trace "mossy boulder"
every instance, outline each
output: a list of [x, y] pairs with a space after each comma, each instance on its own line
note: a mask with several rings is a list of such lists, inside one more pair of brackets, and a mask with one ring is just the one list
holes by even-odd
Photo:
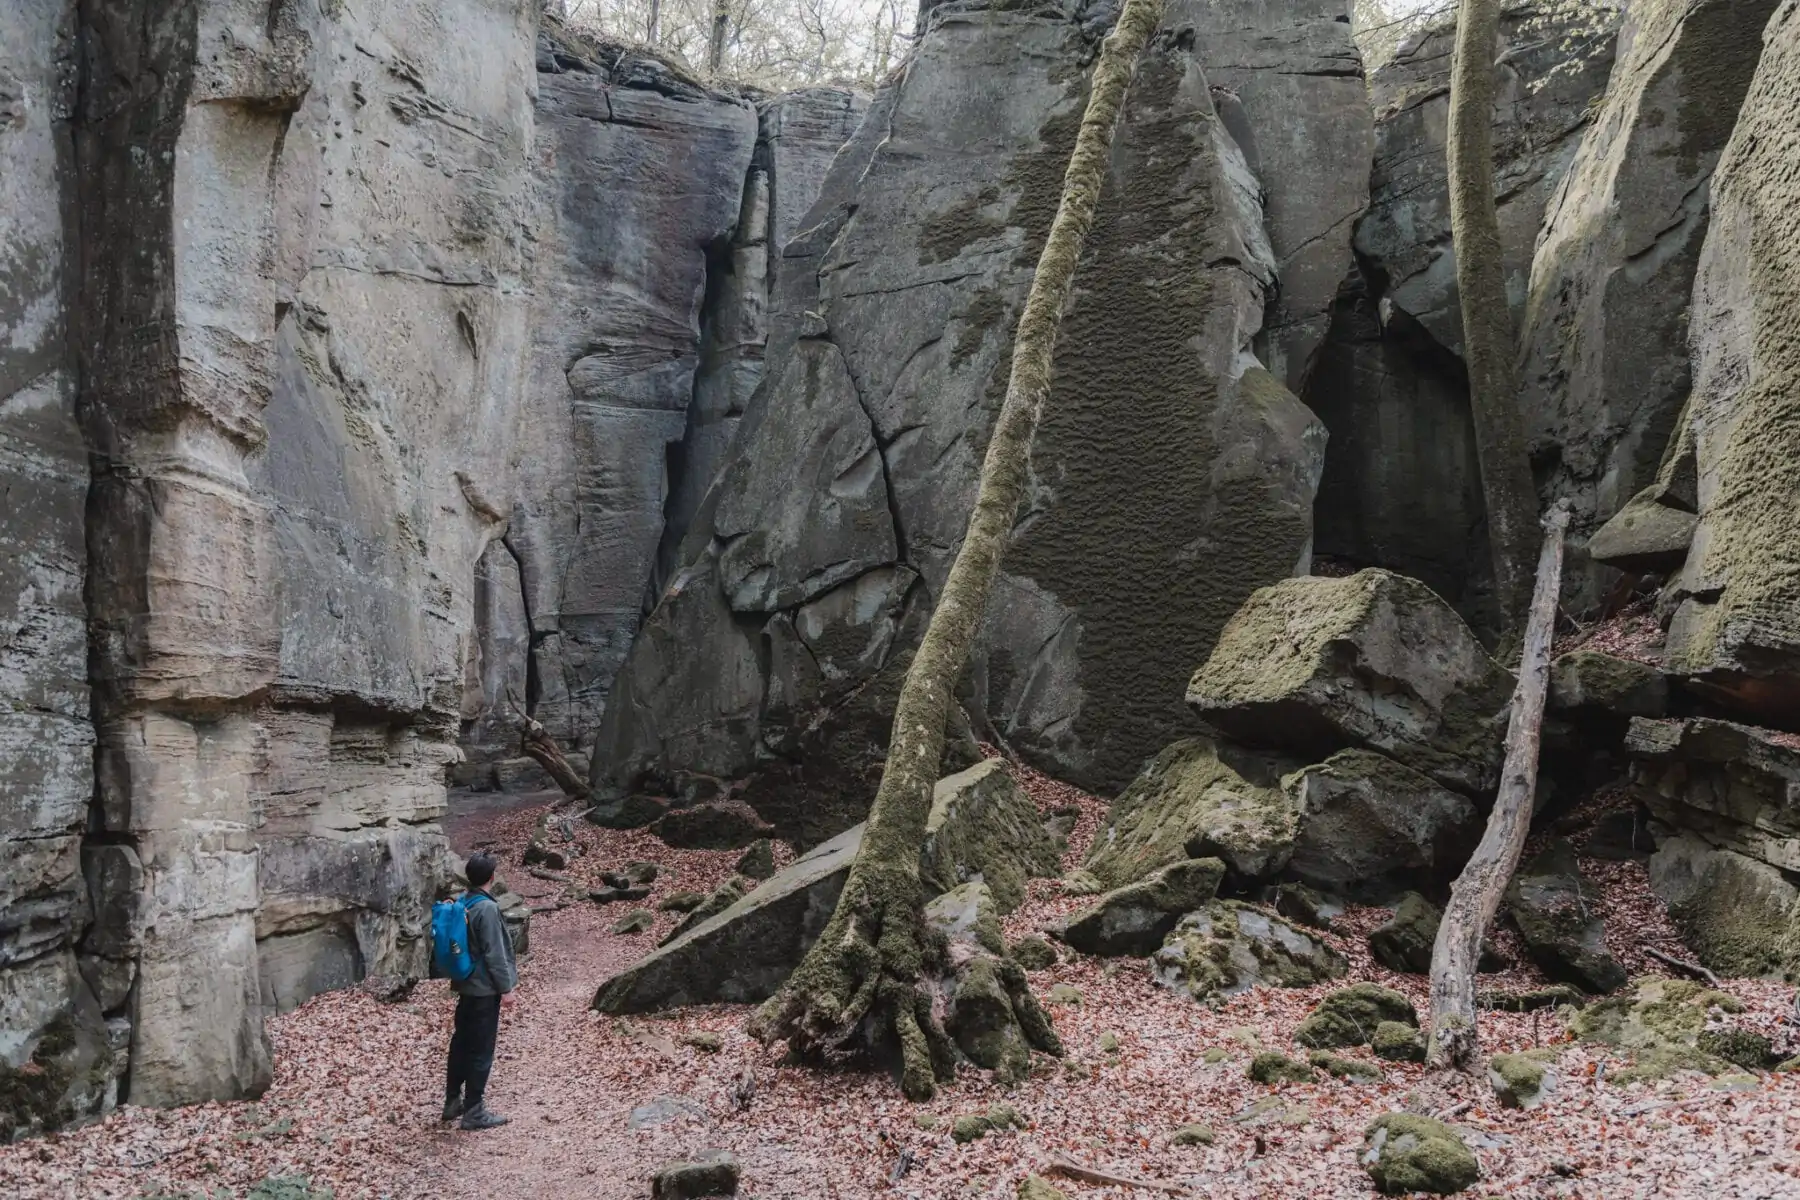
[[1001, 913], [1012, 912], [1024, 899], [1027, 880], [1056, 874], [1061, 855], [1034, 801], [1018, 786], [1004, 760], [989, 759], [937, 782], [920, 859], [920, 872], [928, 894], [944, 892], [977, 877], [988, 886]]
[[1423, 1063], [1427, 1055], [1427, 1042], [1421, 1031], [1412, 1025], [1395, 1021], [1382, 1021], [1375, 1029], [1370, 1041], [1370, 1049], [1378, 1057], [1389, 1061]]
[[[1439, 908], [1417, 892], [1407, 892], [1401, 897], [1389, 919], [1370, 933], [1368, 940], [1373, 958], [1389, 969], [1400, 973], [1429, 975], [1431, 957], [1442, 915]], [[1504, 961], [1484, 940], [1478, 965], [1480, 971], [1503, 969]]]
[[740, 800], [710, 802], [670, 810], [650, 826], [651, 831], [672, 847], [688, 849], [729, 850], [745, 847], [774, 833], [773, 827], [749, 805]]
[[1750, 1070], [1763, 1070], [1776, 1061], [1771, 1040], [1766, 1036], [1746, 1028], [1721, 1028], [1702, 1031], [1696, 1038], [1696, 1048], [1705, 1053]]
[[1237, 876], [1256, 878], [1271, 876], [1285, 866], [1295, 831], [1294, 804], [1280, 788], [1281, 776], [1299, 764], [1294, 760], [1246, 750], [1216, 738], [1192, 737], [1171, 744], [1155, 756], [1115, 801], [1084, 865], [1084, 872], [1111, 889], [1141, 880], [1159, 868], [1191, 857], [1216, 856]]
[[1380, 1081], [1385, 1077], [1380, 1067], [1372, 1063], [1335, 1054], [1325, 1050], [1314, 1050], [1308, 1056], [1308, 1062], [1313, 1066], [1335, 1077], [1356, 1083], [1371, 1083]]
[[1608, 1077], [1621, 1084], [1638, 1079], [1664, 1078], [1679, 1070], [1696, 1070], [1715, 1075], [1728, 1068], [1726, 1060], [1700, 1047], [1700, 1039], [1717, 1016], [1741, 1014], [1744, 1006], [1736, 997], [1689, 980], [1648, 977], [1635, 981], [1630, 991], [1600, 1000], [1575, 1013], [1567, 1027], [1577, 1039], [1616, 1048], [1631, 1054], [1631, 1066]]
[[1627, 716], [1661, 717], [1667, 709], [1669, 690], [1666, 676], [1656, 667], [1596, 651], [1576, 650], [1558, 657], [1552, 665], [1547, 706], [1553, 711], [1578, 714], [1593, 712], [1616, 718], [1621, 729]]
[[738, 876], [732, 876], [716, 887], [701, 904], [692, 909], [663, 939], [661, 944], [665, 946], [677, 941], [691, 930], [730, 909], [756, 886], [754, 882]]
[[694, 891], [679, 891], [670, 894], [657, 903], [658, 910], [666, 912], [690, 913], [705, 903], [708, 894]]
[[1052, 931], [1057, 938], [1080, 952], [1104, 956], [1145, 955], [1155, 952], [1183, 915], [1201, 907], [1214, 898], [1226, 869], [1218, 859], [1194, 859], [1173, 863], [1158, 869], [1143, 880], [1109, 892]]
[[1176, 1147], [1207, 1146], [1213, 1145], [1215, 1141], [1215, 1134], [1211, 1127], [1204, 1124], [1193, 1123], [1180, 1126], [1170, 1136], [1170, 1145]]
[[617, 935], [632, 935], [648, 931], [653, 926], [655, 919], [654, 914], [647, 909], [639, 908], [630, 911], [613, 924], [612, 932]]
[[1447, 884], [1473, 849], [1482, 831], [1482, 817], [1470, 799], [1386, 755], [1354, 747], [1285, 776], [1281, 784], [1294, 809], [1295, 831], [1286, 871], [1296, 878], [1341, 895], [1372, 899], [1390, 895], [1399, 886], [1427, 883]]
[[1256, 1055], [1247, 1069], [1247, 1077], [1255, 1082], [1265, 1084], [1292, 1083], [1310, 1083], [1317, 1079], [1311, 1066], [1275, 1051], [1268, 1051]]
[[705, 1054], [717, 1054], [723, 1049], [723, 1038], [719, 1034], [708, 1031], [694, 1031], [681, 1035], [679, 1042]]
[[1654, 484], [1635, 495], [1588, 539], [1588, 554], [1596, 562], [1640, 575], [1645, 573], [1666, 574], [1680, 567], [1686, 556], [1699, 519], [1694, 513], [1660, 501], [1664, 487]]
[[1396, 1112], [1379, 1117], [1367, 1128], [1362, 1163], [1379, 1190], [1387, 1194], [1417, 1193], [1452, 1194], [1471, 1186], [1480, 1176], [1479, 1164], [1458, 1133], [1448, 1125], [1428, 1117]]
[[1284, 921], [1254, 907], [1234, 901], [1215, 901], [1181, 919], [1153, 957], [1152, 970], [1157, 983], [1201, 1001], [1216, 1001], [1260, 984], [1287, 987], [1309, 986], [1343, 976], [1349, 965], [1335, 950]]
[[334, 1200], [335, 1190], [322, 1184], [315, 1187], [309, 1176], [287, 1176], [267, 1176], [250, 1187], [244, 1194], [244, 1200]]
[[1039, 1176], [1032, 1174], [1019, 1182], [1016, 1192], [1016, 1200], [1067, 1200], [1064, 1193]]
[[773, 876], [776, 870], [772, 840], [766, 838], [759, 838], [750, 845], [736, 863], [734, 869], [739, 875], [756, 880], [765, 880]]
[[1049, 1003], [1064, 1006], [1082, 1006], [1084, 1002], [1083, 994], [1076, 988], [1071, 985], [1063, 983], [1059, 983], [1052, 986], [1047, 997]]
[[1517, 992], [1508, 992], [1495, 989], [1484, 989], [1477, 992], [1477, 1006], [1482, 1009], [1506, 1012], [1527, 1012], [1567, 1005], [1580, 1007], [1589, 1002], [1589, 996], [1580, 989], [1568, 984], [1553, 984], [1543, 987]]
[[1005, 955], [997, 905], [985, 883], [971, 882], [934, 899], [925, 909], [926, 922], [946, 941], [950, 972], [936, 984], [944, 999], [944, 1028], [964, 1056], [978, 1067], [995, 1071], [1003, 1083], [1017, 1083], [1030, 1073], [1033, 1049], [1060, 1056], [1063, 1049], [1049, 1018], [1031, 992], [1021, 967]]
[[1496, 1055], [1490, 1060], [1488, 1074], [1490, 1084], [1503, 1107], [1529, 1109], [1537, 1107], [1555, 1091], [1560, 1078], [1553, 1065], [1555, 1057], [1555, 1051], [1528, 1051], [1523, 1053]]
[[1226, 625], [1210, 657], [1189, 682], [1187, 702], [1208, 725], [1247, 745], [1275, 748], [1317, 760], [1351, 747], [1375, 750], [1455, 790], [1475, 794], [1491, 785], [1497, 771], [1512, 675], [1492, 659], [1460, 616], [1423, 583], [1384, 570], [1368, 569], [1343, 578], [1308, 576], [1288, 579], [1255, 591]]
[[653, 1200], [699, 1200], [706, 1197], [723, 1197], [736, 1195], [739, 1181], [739, 1167], [732, 1153], [722, 1150], [703, 1150], [690, 1157], [666, 1163], [653, 1174], [651, 1192]]
[[1413, 1003], [1399, 992], [1365, 981], [1338, 989], [1327, 995], [1295, 1031], [1294, 1040], [1304, 1047], [1324, 1050], [1370, 1044], [1379, 1026], [1386, 1022], [1396, 1022], [1417, 1029], [1418, 1019]]
[[1573, 984], [1593, 993], [1608, 993], [1626, 984], [1626, 972], [1606, 948], [1597, 895], [1581, 874], [1574, 849], [1568, 841], [1559, 838], [1520, 867], [1507, 887], [1506, 900], [1510, 918], [1521, 934], [1531, 959], [1552, 979]]
[[[1738, 851], [1718, 848], [1696, 836], [1685, 834], [1661, 839], [1649, 865], [1652, 890], [1667, 904], [1669, 917], [1696, 958], [1716, 972], [1727, 976], [1800, 978], [1800, 892], [1782, 870]], [[1670, 810], [1654, 803], [1651, 811], [1709, 824], [1712, 818], [1685, 807]], [[1753, 772], [1746, 768], [1732, 773], [1740, 783]], [[1800, 779], [1791, 786], [1800, 793]]]
[[1306, 926], [1329, 931], [1332, 919], [1342, 913], [1342, 906], [1331, 901], [1307, 885], [1296, 882], [1285, 882], [1277, 887], [1274, 900], [1274, 908], [1278, 915]]
[[631, 860], [624, 865], [621, 872], [629, 885], [648, 885], [655, 882], [661, 871], [660, 864], [647, 860]]
[[952, 1137], [958, 1144], [966, 1144], [993, 1133], [1025, 1128], [1025, 1121], [1013, 1106], [1003, 1103], [995, 1103], [983, 1112], [961, 1116], [955, 1119], [952, 1126]]
[[1012, 944], [1010, 951], [1012, 958], [1025, 970], [1043, 970], [1055, 966], [1059, 959], [1054, 947], [1043, 937], [1036, 935], [1029, 935]]

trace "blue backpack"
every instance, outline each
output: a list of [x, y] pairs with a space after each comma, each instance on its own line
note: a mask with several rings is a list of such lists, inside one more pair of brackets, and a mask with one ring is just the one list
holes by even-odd
[[462, 983], [473, 974], [474, 962], [468, 934], [467, 907], [479, 897], [471, 893], [458, 898], [438, 901], [432, 907], [433, 975]]

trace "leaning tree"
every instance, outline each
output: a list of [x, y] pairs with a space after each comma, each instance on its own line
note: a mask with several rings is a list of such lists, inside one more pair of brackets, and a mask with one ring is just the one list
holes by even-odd
[[954, 690], [986, 607], [1025, 490], [1030, 453], [1042, 406], [1050, 390], [1054, 348], [1075, 270], [1101, 194], [1114, 132], [1137, 59], [1160, 18], [1163, 0], [1126, 0], [1116, 25], [1104, 41], [1056, 212], [1016, 332], [1007, 391], [987, 449], [966, 533], [899, 694], [882, 775], [860, 845], [833, 916], [814, 947], [757, 1017], [757, 1032], [767, 1040], [785, 1039], [801, 1058], [823, 1057], [879, 1041], [899, 1046], [903, 1091], [909, 1099], [927, 1099], [953, 1069], [953, 1047], [936, 1018], [923, 980], [938, 951], [925, 929], [919, 861]]

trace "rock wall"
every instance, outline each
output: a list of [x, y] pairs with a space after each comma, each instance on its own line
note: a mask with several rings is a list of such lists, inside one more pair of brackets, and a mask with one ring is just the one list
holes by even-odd
[[[1447, 25], [1414, 36], [1369, 81], [1376, 133], [1368, 210], [1355, 225], [1356, 268], [1341, 285], [1320, 364], [1302, 395], [1332, 433], [1317, 508], [1319, 554], [1410, 573], [1426, 582], [1481, 626], [1491, 599], [1484, 513], [1468, 407], [1445, 164], [1452, 31]], [[1577, 33], [1570, 20], [1526, 5], [1503, 14], [1496, 74], [1494, 145], [1497, 195], [1509, 296], [1517, 313], [1523, 306], [1540, 222], [1591, 120], [1590, 101], [1605, 90], [1612, 61], [1610, 29]], [[1584, 52], [1571, 63], [1570, 38]]]
[[[856, 139], [838, 158], [804, 233], [785, 247], [767, 352], [768, 372], [741, 425], [729, 466], [698, 515], [687, 553], [622, 672], [595, 750], [594, 780], [616, 820], [647, 811], [627, 798], [646, 792], [676, 804], [732, 789], [799, 841], [812, 844], [856, 821], [871, 794], [892, 695], [961, 536], [987, 426], [1003, 392], [1010, 338], [1083, 103], [1083, 65], [1098, 33], [1080, 12], [1020, 14], [961, 3], [935, 8], [913, 60], [877, 97]], [[1253, 174], [1214, 109], [1186, 10], [1178, 8], [1133, 89], [1109, 186], [1072, 300], [1034, 461], [1034, 481], [964, 693], [972, 718], [1070, 778], [1119, 782], [1185, 722], [1181, 679], [1252, 585], [1305, 569], [1320, 443], [1318, 424], [1248, 352], [1276, 277]]]
[[1663, 598], [1670, 615], [1667, 664], [1705, 697], [1762, 724], [1800, 731], [1800, 345], [1794, 337], [1795, 306], [1800, 295], [1800, 186], [1792, 167], [1800, 142], [1793, 116], [1800, 99], [1800, 8], [1785, 0], [1764, 31], [1764, 50], [1739, 118], [1713, 176], [1711, 217], [1695, 280], [1690, 331], [1693, 378], [1686, 432], [1694, 463], [1698, 520], [1685, 564]]
[[0, 2], [0, 928], [0, 1139], [91, 1113], [111, 1101], [123, 1063], [123, 1023], [108, 1026], [96, 988], [120, 1009], [116, 987], [82, 942], [91, 918], [80, 842], [94, 788], [83, 589], [87, 566], [83, 513], [89, 465], [75, 415], [75, 376], [68, 343], [67, 304], [75, 248], [64, 238], [74, 184], [70, 119], [76, 84], [75, 4]]
[[1630, 6], [1619, 37], [1617, 62], [1600, 108], [1550, 202], [1532, 268], [1522, 333], [1521, 404], [1532, 426], [1533, 451], [1546, 499], [1565, 496], [1574, 502], [1566, 591], [1577, 609], [1597, 603], [1612, 574], [1585, 559], [1586, 537], [1653, 480], [1690, 389], [1687, 343], [1690, 292], [1708, 222], [1711, 178], [1761, 51], [1760, 34], [1776, 0], [1648, 0]]
[[427, 910], [443, 869], [444, 767], [454, 759], [477, 558], [504, 518], [484, 486], [500, 472], [515, 410], [525, 313], [520, 284], [534, 5], [522, 0], [393, 3], [368, 20], [347, 9], [212, 2], [173, 6], [93, 0], [81, 12], [90, 76], [76, 130], [81, 242], [81, 410], [97, 469], [88, 504], [90, 630], [99, 746], [93, 878], [111, 957], [137, 965], [124, 1009], [132, 1019], [130, 1099], [145, 1104], [253, 1094], [269, 1080], [261, 1016], [367, 974], [419, 972]]

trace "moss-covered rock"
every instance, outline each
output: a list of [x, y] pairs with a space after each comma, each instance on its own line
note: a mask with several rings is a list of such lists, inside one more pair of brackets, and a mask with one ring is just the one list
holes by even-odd
[[1686, 555], [1699, 519], [1694, 513], [1660, 502], [1659, 496], [1666, 489], [1654, 484], [1635, 495], [1588, 540], [1588, 553], [1594, 561], [1637, 574], [1652, 573], [1665, 574], [1680, 567]]
[[1193, 1123], [1180, 1126], [1170, 1136], [1170, 1145], [1176, 1147], [1209, 1146], [1215, 1143], [1215, 1134], [1211, 1127], [1204, 1124]]
[[1426, 1060], [1427, 1044], [1421, 1032], [1414, 1026], [1394, 1021], [1383, 1021], [1375, 1028], [1369, 1047], [1377, 1057], [1390, 1061], [1422, 1063]]
[[1215, 856], [1239, 876], [1262, 878], [1278, 872], [1286, 863], [1295, 829], [1293, 802], [1281, 790], [1280, 777], [1297, 763], [1250, 751], [1208, 737], [1194, 737], [1175, 742], [1156, 755], [1116, 800], [1083, 868], [1109, 888], [1129, 884], [1168, 864], [1199, 856]]
[[920, 874], [929, 894], [947, 891], [978, 875], [988, 887], [1002, 914], [1013, 911], [1024, 899], [1027, 880], [1056, 874], [1060, 855], [1034, 801], [1018, 786], [1004, 760], [989, 759], [937, 782], [920, 859]]
[[1608, 1072], [1604, 1077], [1607, 1083], [1622, 1087], [1637, 1083], [1667, 1080], [1684, 1073], [1694, 1073], [1715, 1076], [1728, 1072], [1732, 1064], [1692, 1047], [1678, 1044], [1634, 1051], [1628, 1064]]
[[1265, 1084], [1292, 1083], [1308, 1083], [1316, 1081], [1316, 1075], [1310, 1066], [1278, 1052], [1268, 1051], [1256, 1055], [1247, 1069], [1247, 1077], [1255, 1082]]
[[739, 1179], [739, 1167], [733, 1155], [725, 1150], [703, 1150], [689, 1157], [664, 1164], [652, 1177], [652, 1200], [698, 1200], [705, 1197], [723, 1197], [736, 1195]]
[[657, 903], [659, 911], [685, 913], [692, 912], [706, 902], [708, 896], [704, 893], [689, 891], [679, 891], [670, 894]]
[[737, 800], [709, 802], [670, 810], [651, 825], [650, 829], [669, 846], [685, 849], [729, 850], [743, 848], [773, 833], [773, 827], [748, 804]]
[[1330, 930], [1332, 918], [1342, 913], [1342, 906], [1328, 900], [1318, 892], [1302, 883], [1286, 882], [1277, 887], [1273, 906], [1278, 915], [1306, 926], [1323, 930]]
[[1557, 839], [1517, 870], [1506, 891], [1507, 908], [1533, 960], [1551, 979], [1574, 984], [1592, 993], [1608, 993], [1626, 984], [1626, 972], [1607, 949], [1597, 896], [1581, 874], [1573, 846], [1565, 840]]
[[1372, 750], [1352, 748], [1286, 775], [1281, 783], [1295, 810], [1295, 832], [1286, 870], [1292, 876], [1338, 894], [1377, 900], [1402, 886], [1447, 885], [1481, 837], [1482, 817], [1471, 800], [1388, 756]]
[[1369, 934], [1370, 951], [1378, 963], [1397, 973], [1429, 974], [1431, 956], [1442, 912], [1418, 892], [1408, 892], [1402, 898], [1389, 919]]
[[1772, 1043], [1768, 1036], [1740, 1027], [1703, 1030], [1696, 1038], [1696, 1048], [1705, 1053], [1750, 1070], [1759, 1070], [1769, 1067], [1775, 1060]]
[[1146, 955], [1155, 952], [1183, 915], [1201, 907], [1213, 898], [1226, 868], [1218, 859], [1192, 859], [1163, 866], [1139, 882], [1113, 890], [1073, 916], [1053, 932], [1058, 939], [1084, 953], [1100, 955]]
[[950, 974], [937, 985], [946, 998], [944, 1028], [966, 1058], [979, 1067], [995, 1071], [1002, 1082], [1015, 1083], [1029, 1075], [1033, 1049], [1060, 1056], [1063, 1050], [1049, 1019], [1030, 990], [1022, 968], [1005, 956], [997, 905], [985, 883], [969, 882], [933, 900], [925, 909], [925, 919], [949, 947]]
[[617, 935], [631, 935], [647, 931], [654, 925], [655, 916], [647, 909], [639, 908], [630, 911], [613, 924], [611, 931]]
[[[1776, 976], [1800, 981], [1800, 892], [1780, 869], [1738, 851], [1718, 848], [1698, 837], [1686, 834], [1662, 839], [1650, 863], [1651, 887], [1667, 905], [1670, 919], [1698, 960], [1720, 974], [1745, 977]], [[1702, 827], [1715, 828], [1714, 818], [1686, 806], [1672, 807], [1652, 802], [1652, 811], [1674, 818], [1706, 823]], [[1719, 771], [1740, 795], [1751, 790], [1748, 780], [1754, 773], [1746, 763]], [[1724, 784], [1718, 776], [1709, 784], [1706, 775], [1670, 767], [1670, 778], [1685, 780], [1697, 791]], [[1800, 789], [1800, 779], [1788, 786]]]
[[1016, 1200], [1066, 1200], [1066, 1195], [1038, 1175], [1031, 1175], [1020, 1181], [1016, 1193]]
[[1726, 1060], [1700, 1047], [1700, 1039], [1716, 1015], [1742, 1013], [1743, 1005], [1735, 997], [1688, 980], [1649, 977], [1635, 981], [1631, 990], [1593, 1003], [1573, 1015], [1568, 1028], [1576, 1038], [1629, 1052], [1631, 1065], [1608, 1075], [1613, 1082], [1623, 1084], [1643, 1079], [1661, 1079], [1686, 1069], [1715, 1075], [1729, 1068]]
[[1412, 1001], [1399, 992], [1365, 981], [1338, 989], [1327, 995], [1295, 1031], [1294, 1040], [1302, 1045], [1314, 1049], [1330, 1049], [1371, 1044], [1379, 1026], [1385, 1022], [1396, 1022], [1417, 1029], [1418, 1017]]
[[1059, 961], [1056, 951], [1046, 939], [1037, 935], [1029, 935], [1012, 944], [1010, 951], [1012, 958], [1023, 968], [1031, 971], [1049, 969]]
[[717, 1054], [723, 1047], [723, 1038], [719, 1034], [708, 1031], [694, 1031], [685, 1034], [679, 1039], [681, 1043], [706, 1054]]
[[776, 870], [772, 841], [765, 837], [753, 842], [735, 864], [734, 870], [741, 875], [754, 880], [765, 880], [773, 876]]
[[1312, 576], [1287, 579], [1254, 592], [1223, 629], [1211, 656], [1189, 683], [1187, 701], [1207, 724], [1246, 744], [1276, 747], [1317, 759], [1351, 746], [1376, 750], [1458, 791], [1477, 792], [1489, 785], [1497, 769], [1512, 680], [1453, 609], [1421, 582], [1385, 571], [1371, 568], [1343, 578]]
[[1235, 901], [1215, 901], [1181, 919], [1152, 959], [1153, 977], [1162, 985], [1201, 1001], [1216, 1001], [1260, 984], [1287, 987], [1309, 986], [1342, 976], [1349, 965], [1335, 950], [1266, 912]]
[[691, 930], [729, 909], [745, 897], [755, 886], [754, 882], [733, 875], [716, 887], [701, 904], [693, 908], [662, 940], [661, 945], [666, 946], [678, 940]]
[[1081, 1006], [1085, 1002], [1082, 993], [1070, 984], [1059, 983], [1052, 986], [1048, 995], [1048, 1002], [1055, 1005], [1070, 1006]]
[[1661, 717], [1668, 706], [1668, 686], [1666, 676], [1653, 666], [1592, 650], [1577, 650], [1560, 656], [1552, 665], [1547, 706], [1553, 711], [1570, 712], [1594, 710], [1619, 718], [1634, 716]]
[[335, 1190], [325, 1185], [314, 1185], [310, 1177], [294, 1175], [282, 1176], [267, 1176], [250, 1187], [244, 1194], [244, 1200], [334, 1200]]
[[958, 1144], [966, 1144], [992, 1133], [1025, 1127], [1025, 1121], [1013, 1106], [1003, 1103], [997, 1103], [980, 1113], [961, 1116], [955, 1119], [952, 1126], [952, 1137]]
[[1573, 986], [1566, 984], [1552, 984], [1544, 987], [1517, 992], [1508, 992], [1495, 989], [1484, 989], [1477, 992], [1477, 1006], [1482, 1009], [1506, 1012], [1526, 1012], [1569, 1005], [1579, 1008], [1589, 1002], [1588, 994]]
[[1456, 1131], [1444, 1123], [1422, 1116], [1398, 1112], [1381, 1115], [1367, 1129], [1362, 1163], [1379, 1190], [1388, 1194], [1424, 1192], [1436, 1194], [1454, 1194], [1472, 1185], [1480, 1176], [1479, 1164]]
[[1553, 1066], [1555, 1051], [1528, 1051], [1523, 1053], [1496, 1055], [1490, 1060], [1488, 1074], [1490, 1084], [1503, 1107], [1530, 1109], [1539, 1105], [1555, 1091], [1560, 1078]]
[[1324, 1050], [1314, 1050], [1308, 1056], [1308, 1063], [1332, 1076], [1356, 1083], [1380, 1082], [1384, 1077], [1382, 1070], [1376, 1064], [1335, 1054]]

